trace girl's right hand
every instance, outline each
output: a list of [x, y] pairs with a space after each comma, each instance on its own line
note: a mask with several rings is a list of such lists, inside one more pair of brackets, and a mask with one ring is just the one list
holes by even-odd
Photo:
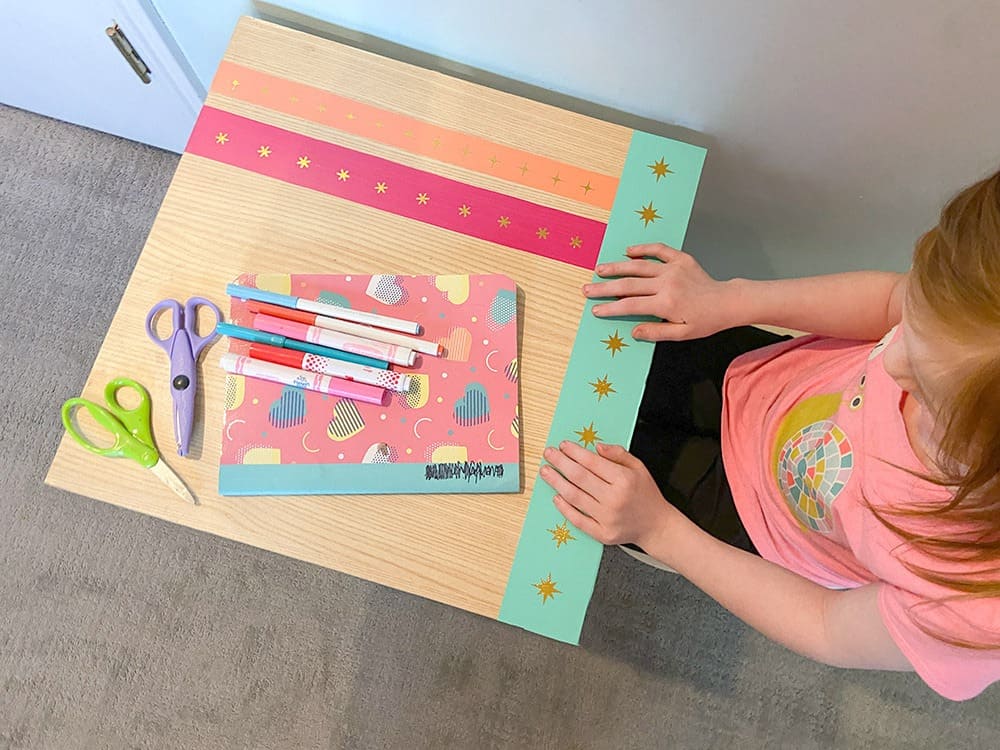
[[[593, 313], [599, 317], [650, 315], [660, 318], [665, 322], [646, 322], [636, 325], [632, 332], [633, 338], [649, 340], [684, 340], [704, 337], [739, 324], [737, 293], [731, 284], [718, 281], [709, 276], [692, 256], [658, 243], [629, 247], [626, 252], [631, 260], [598, 265], [596, 271], [600, 277], [618, 277], [613, 280], [584, 285], [583, 292], [587, 298], [618, 298], [613, 301], [593, 306]], [[650, 257], [659, 259], [663, 263], [645, 259]]]

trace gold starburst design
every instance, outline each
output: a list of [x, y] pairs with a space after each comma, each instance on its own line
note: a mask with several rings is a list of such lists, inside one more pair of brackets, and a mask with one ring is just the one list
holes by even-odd
[[262, 145], [257, 149], [258, 156], [262, 158], [266, 158], [270, 156], [271, 152], [271, 148], [266, 145]]
[[289, 101], [292, 103], [296, 103], [299, 101], [299, 97], [294, 95], [293, 95], [289, 97]]
[[321, 104], [317, 106], [318, 111], [324, 114], [327, 110], [327, 106], [325, 104]]
[[518, 169], [521, 171], [522, 177], [523, 177], [529, 169], [525, 161]]
[[459, 215], [463, 217], [468, 217], [471, 213], [471, 209], [468, 205], [464, 204], [458, 209]]
[[385, 194], [388, 188], [385, 182], [380, 181], [376, 183], [375, 187], [375, 191], [379, 194]]
[[542, 602], [544, 605], [548, 598], [554, 598], [555, 593], [556, 594], [564, 593], [556, 588], [556, 582], [551, 581], [551, 572], [547, 577], [538, 583], [532, 584], [538, 591], [538, 593], [542, 598]]
[[581, 442], [586, 447], [596, 443], [600, 438], [592, 420], [589, 426], [585, 427], [581, 430], [574, 432], [580, 436], [577, 442]]
[[494, 154], [489, 160], [491, 164], [491, 168], [495, 168], [495, 167], [500, 161]]
[[413, 138], [414, 136], [412, 131], [411, 130], [407, 130], [402, 134], [407, 138]]
[[536, 236], [540, 239], [547, 239], [549, 234], [549, 230], [544, 227], [540, 227], [536, 232]]
[[556, 186], [557, 186], [558, 183], [562, 181], [562, 178], [560, 177], [558, 171], [555, 175], [550, 178], [552, 180], [554, 188]]
[[665, 176], [670, 173], [675, 173], [669, 169], [669, 165], [665, 163], [665, 160], [662, 156], [658, 161], [653, 164], [647, 165], [656, 177], [657, 183], [660, 178]]
[[582, 245], [582, 240], [579, 236], [575, 236], [570, 239], [570, 244], [572, 248], [579, 249]]
[[231, 85], [232, 90], [235, 90], [240, 84], [239, 80], [236, 79], [232, 80]]
[[510, 218], [507, 216], [500, 216], [498, 219], [498, 224], [500, 228], [505, 228], [509, 227], [510, 223]]
[[297, 160], [297, 165], [301, 168], [309, 168], [311, 161], [307, 156], [300, 156]]
[[467, 144], [463, 147], [462, 153], [463, 157], [463, 158], [467, 158], [471, 151]]
[[568, 528], [568, 522], [564, 521], [553, 529], [546, 530], [553, 535], [553, 539], [556, 543], [557, 548], [571, 540], [576, 540], [576, 537], [573, 536]]
[[217, 144], [223, 145], [229, 141], [229, 137], [227, 133], [220, 132], [215, 136], [215, 140]]
[[[356, 119], [356, 115], [352, 112], [346, 113], [346, 117], [348, 120], [352, 120]], [[376, 125], [379, 126], [378, 122]]]
[[611, 351], [612, 357], [617, 353], [623, 350], [623, 348], [629, 346], [619, 335], [618, 329], [616, 329], [615, 333], [609, 336], [609, 338], [600, 342], [606, 344], [606, 348]]
[[435, 149], [439, 148], [441, 141], [441, 140], [440, 136], [435, 136], [432, 140], [433, 145]]
[[429, 197], [427, 193], [422, 192], [417, 195], [416, 199], [419, 205], [425, 205], [429, 202]]
[[589, 180], [587, 184], [579, 186], [584, 190], [584, 195], [588, 195], [591, 190], [593, 190]]
[[648, 226], [648, 224], [658, 219], [662, 218], [653, 206], [651, 201], [648, 206], [644, 206], [641, 210], [634, 211], [639, 214], [641, 218], [644, 222], [644, 226]]
[[589, 383], [594, 389], [594, 393], [598, 394], [598, 401], [612, 393], [616, 393], [616, 392], [608, 378], [608, 374], [601, 378]]
[[350, 179], [350, 175], [348, 169], [341, 168], [337, 173], [338, 181], [346, 181]]

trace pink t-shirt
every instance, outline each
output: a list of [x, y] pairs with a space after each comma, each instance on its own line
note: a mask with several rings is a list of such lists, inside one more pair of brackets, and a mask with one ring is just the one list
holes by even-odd
[[[737, 510], [755, 546], [763, 557], [830, 588], [852, 588], [878, 581], [880, 613], [890, 635], [924, 681], [942, 696], [958, 701], [975, 696], [1000, 677], [1000, 650], [973, 650], [951, 646], [925, 633], [917, 624], [918, 618], [938, 631], [976, 642], [995, 639], [1000, 631], [1000, 599], [953, 600], [945, 604], [911, 607], [956, 594], [908, 571], [900, 558], [940, 570], [943, 565], [899, 544], [901, 540], [878, 520], [863, 499], [881, 512], [903, 502], [947, 499], [948, 491], [889, 464], [928, 473], [909, 445], [901, 410], [903, 391], [884, 369], [881, 352], [899, 332], [895, 327], [877, 344], [812, 336], [800, 337], [744, 354], [731, 364], [725, 376], [721, 451]], [[914, 530], [910, 519], [888, 518]]]

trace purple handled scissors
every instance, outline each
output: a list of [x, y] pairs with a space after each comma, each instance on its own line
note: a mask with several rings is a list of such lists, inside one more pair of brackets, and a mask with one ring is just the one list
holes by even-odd
[[[216, 335], [214, 326], [223, 319], [219, 308], [209, 300], [199, 297], [190, 297], [184, 305], [173, 299], [166, 299], [153, 306], [146, 317], [146, 331], [150, 338], [168, 353], [170, 360], [170, 376], [175, 434], [179, 456], [187, 456], [194, 422], [197, 379], [196, 365], [199, 354]], [[160, 339], [151, 325], [158, 313], [165, 310], [171, 310], [173, 314], [173, 332], [168, 338]], [[216, 319], [210, 335], [204, 337], [197, 335], [197, 310], [198, 306], [205, 306], [214, 312]]]

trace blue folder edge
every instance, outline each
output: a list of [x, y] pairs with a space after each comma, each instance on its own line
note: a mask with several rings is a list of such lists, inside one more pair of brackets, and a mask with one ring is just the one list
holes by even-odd
[[298, 495], [317, 494], [412, 494], [439, 493], [512, 493], [520, 491], [519, 463], [486, 464], [479, 462], [455, 462], [446, 464], [402, 463], [366, 464], [244, 464], [220, 465], [219, 492], [224, 496]]

